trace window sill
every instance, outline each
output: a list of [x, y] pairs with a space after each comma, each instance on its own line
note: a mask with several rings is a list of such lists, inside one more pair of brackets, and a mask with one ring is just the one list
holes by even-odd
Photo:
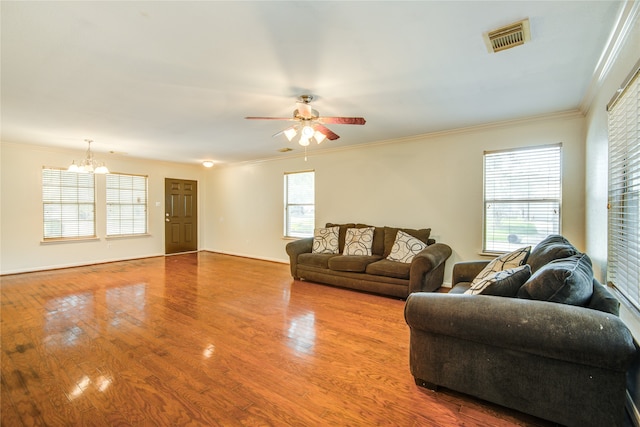
[[40, 242], [41, 245], [59, 244], [74, 243], [88, 242], [95, 241], [100, 241], [100, 237], [94, 236], [92, 237], [67, 238], [46, 239]]
[[113, 235], [107, 236], [106, 235], [105, 240], [114, 240], [121, 239], [136, 238], [147, 237], [151, 237], [152, 235], [148, 233], [143, 233], [145, 234], [133, 234]]

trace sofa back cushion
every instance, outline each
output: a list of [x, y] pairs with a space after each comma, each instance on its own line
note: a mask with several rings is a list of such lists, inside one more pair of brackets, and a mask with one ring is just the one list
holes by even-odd
[[593, 285], [593, 294], [586, 307], [592, 309], [597, 310], [619, 316], [619, 312], [620, 302], [607, 288], [594, 278]]
[[429, 238], [431, 229], [429, 228], [423, 229], [419, 229], [397, 228], [384, 226], [384, 231], [383, 250], [382, 254], [384, 258], [387, 258], [391, 252], [395, 241], [398, 230], [400, 230], [416, 238], [426, 244], [431, 244], [435, 243], [435, 241], [431, 239], [431, 243]]
[[593, 274], [591, 260], [586, 254], [578, 254], [566, 258], [550, 261], [535, 272], [519, 290], [517, 294], [519, 298], [539, 300], [581, 306], [586, 305], [592, 297], [593, 291]]
[[569, 257], [580, 253], [567, 239], [560, 235], [549, 235], [532, 250], [527, 261], [531, 268], [532, 274], [533, 274], [550, 261]]

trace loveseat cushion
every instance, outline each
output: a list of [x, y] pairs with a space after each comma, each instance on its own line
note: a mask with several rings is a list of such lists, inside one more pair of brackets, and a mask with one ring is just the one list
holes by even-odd
[[330, 258], [339, 256], [341, 255], [328, 254], [304, 253], [298, 254], [297, 264], [319, 268], [330, 268], [328, 263]]
[[366, 273], [373, 275], [405, 279], [410, 279], [410, 270], [411, 264], [393, 261], [387, 259], [383, 259], [367, 265]]
[[381, 259], [381, 255], [339, 255], [331, 257], [328, 261], [328, 268], [335, 271], [356, 272], [365, 272], [368, 265]]
[[549, 235], [532, 250], [527, 262], [531, 266], [532, 274], [552, 260], [566, 258], [580, 253], [567, 239], [560, 235]]
[[391, 252], [396, 238], [397, 233], [398, 229], [411, 236], [416, 238], [424, 243], [430, 244], [429, 239], [431, 228], [421, 229], [397, 228], [384, 226], [384, 249], [382, 254], [384, 258], [387, 258]]
[[517, 294], [519, 298], [531, 299], [582, 306], [589, 301], [593, 293], [593, 274], [591, 261], [587, 254], [579, 254], [564, 258], [551, 261], [532, 274], [531, 278], [521, 287]]

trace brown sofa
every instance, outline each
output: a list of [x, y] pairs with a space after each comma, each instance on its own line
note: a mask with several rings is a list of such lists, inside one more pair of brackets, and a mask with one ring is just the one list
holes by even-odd
[[[313, 237], [297, 240], [287, 244], [286, 249], [290, 259], [291, 274], [296, 279], [305, 280], [380, 294], [404, 299], [412, 292], [429, 292], [437, 289], [443, 284], [445, 262], [453, 252], [449, 246], [429, 238], [430, 229], [409, 229], [389, 227], [374, 227], [371, 255], [342, 255], [345, 244], [345, 236], [348, 229], [372, 227], [364, 224], [337, 224], [327, 223], [326, 227], [339, 226], [339, 254], [312, 253]], [[428, 245], [425, 249], [416, 255], [410, 263], [387, 260], [399, 229]]]

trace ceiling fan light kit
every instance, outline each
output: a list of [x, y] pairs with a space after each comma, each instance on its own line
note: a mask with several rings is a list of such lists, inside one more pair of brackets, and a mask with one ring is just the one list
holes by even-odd
[[297, 104], [297, 108], [293, 112], [293, 118], [279, 117], [246, 117], [246, 119], [255, 120], [273, 120], [294, 121], [299, 122], [294, 125], [273, 135], [274, 137], [283, 134], [289, 141], [293, 141], [298, 135], [298, 142], [301, 146], [306, 147], [314, 140], [318, 145], [326, 139], [335, 140], [340, 137], [324, 125], [327, 124], [349, 124], [364, 125], [367, 121], [361, 117], [324, 117], [320, 116], [317, 110], [311, 108], [310, 104], [313, 99], [313, 95], [301, 95]]

